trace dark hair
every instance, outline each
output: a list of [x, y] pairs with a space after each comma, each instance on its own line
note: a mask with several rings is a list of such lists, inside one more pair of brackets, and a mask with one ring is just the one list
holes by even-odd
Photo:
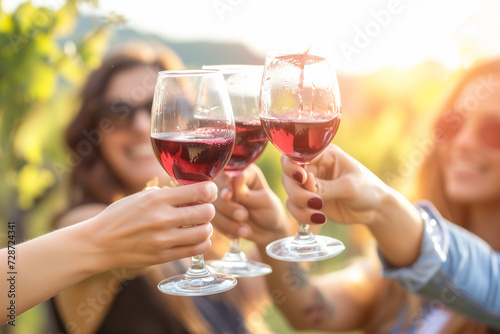
[[112, 78], [119, 72], [136, 67], [145, 66], [150, 67], [155, 79], [157, 71], [184, 68], [183, 64], [177, 55], [166, 47], [137, 44], [133, 44], [126, 47], [118, 49], [106, 57], [99, 68], [91, 73], [81, 92], [81, 104], [77, 115], [67, 128], [65, 135], [65, 141], [74, 158], [74, 167], [70, 176], [71, 205], [77, 205], [92, 202], [97, 202], [108, 204], [120, 197], [127, 195], [126, 186], [111, 172], [110, 167], [102, 155], [99, 146], [101, 138], [98, 113], [103, 101], [103, 97]]

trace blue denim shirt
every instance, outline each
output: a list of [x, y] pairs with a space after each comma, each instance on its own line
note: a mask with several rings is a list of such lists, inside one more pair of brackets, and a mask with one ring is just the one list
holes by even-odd
[[380, 256], [384, 268], [383, 273], [385, 277], [397, 279], [405, 289], [415, 292], [431, 300], [438, 301], [442, 304], [490, 326], [500, 329], [500, 253], [495, 251], [484, 241], [472, 233], [444, 219], [430, 203], [426, 201], [415, 203], [425, 223], [420, 255], [414, 264], [409, 267], [399, 268], [393, 268]]

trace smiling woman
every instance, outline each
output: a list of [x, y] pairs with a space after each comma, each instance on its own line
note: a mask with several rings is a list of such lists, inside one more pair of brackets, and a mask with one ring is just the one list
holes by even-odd
[[[66, 131], [66, 141], [69, 148], [80, 155], [80, 162], [72, 169], [70, 191], [70, 206], [56, 221], [56, 227], [72, 225], [102, 211], [106, 206], [127, 195], [141, 191], [152, 180], [157, 178], [159, 187], [169, 185], [171, 181], [156, 159], [150, 140], [151, 103], [158, 71], [183, 69], [183, 65], [179, 58], [167, 48], [141, 44], [133, 44], [128, 47], [121, 48], [107, 56], [100, 67], [90, 75], [83, 89], [81, 107], [76, 117]], [[183, 273], [189, 264], [181, 259], [153, 267], [143, 268], [127, 268], [102, 273], [72, 286], [50, 300], [55, 316], [53, 332], [90, 333], [197, 333], [245, 332], [251, 325], [257, 333], [265, 333], [263, 321], [248, 323], [246, 317], [251, 313], [253, 320], [263, 313], [256, 311], [254, 306], [264, 297], [263, 280], [241, 282], [233, 290], [216, 297], [210, 296], [193, 298], [169, 296], [158, 291], [156, 284], [165, 277]], [[217, 239], [210, 251], [205, 254], [206, 258], [220, 258], [229, 244], [215, 230], [211, 239]], [[101, 230], [112, 229], [112, 225], [104, 222]]]

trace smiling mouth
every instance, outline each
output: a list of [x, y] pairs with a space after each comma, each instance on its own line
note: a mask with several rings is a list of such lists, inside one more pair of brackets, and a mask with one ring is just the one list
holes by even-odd
[[465, 160], [453, 160], [455, 161], [451, 161], [449, 168], [452, 173], [457, 176], [464, 177], [469, 177], [481, 174], [485, 172], [485, 168], [479, 164]]

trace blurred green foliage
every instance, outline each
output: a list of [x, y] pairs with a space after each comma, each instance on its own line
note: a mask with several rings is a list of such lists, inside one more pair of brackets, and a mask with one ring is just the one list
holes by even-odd
[[35, 201], [54, 185], [56, 178], [49, 162], [60, 157], [61, 152], [55, 151], [54, 134], [60, 130], [62, 113], [52, 107], [58, 104], [58, 100], [66, 98], [61, 93], [70, 87], [80, 85], [89, 70], [97, 66], [107, 45], [110, 34], [105, 25], [98, 27], [76, 42], [68, 41], [63, 44], [58, 41], [70, 34], [75, 26], [78, 14], [77, 4], [86, 1], [68, 0], [57, 8], [36, 7], [29, 1], [20, 4], [13, 13], [6, 13], [0, 8], [0, 98], [0, 176], [0, 189], [1, 217], [3, 221], [19, 219], [19, 211], [31, 209]]
[[[62, 128], [72, 116], [75, 109], [74, 102], [74, 88], [80, 86], [91, 69], [99, 65], [110, 38], [109, 22], [115, 23], [116, 19], [105, 22], [90, 31], [78, 41], [61, 41], [73, 33], [78, 17], [78, 5], [85, 2], [95, 6], [98, 1], [69, 0], [54, 2], [46, 2], [47, 6], [37, 6], [30, 1], [23, 2], [11, 13], [5, 12], [0, 4], [0, 185], [0, 245], [6, 246], [5, 231], [8, 221], [16, 221], [17, 235], [18, 242], [36, 236], [49, 229], [49, 222], [54, 213], [53, 206], [56, 202], [47, 201], [61, 177], [53, 167], [53, 162], [64, 160], [64, 149], [61, 145]], [[43, 311], [36, 308], [21, 316], [23, 320], [16, 323], [15, 333], [38, 333], [43, 327]]]

